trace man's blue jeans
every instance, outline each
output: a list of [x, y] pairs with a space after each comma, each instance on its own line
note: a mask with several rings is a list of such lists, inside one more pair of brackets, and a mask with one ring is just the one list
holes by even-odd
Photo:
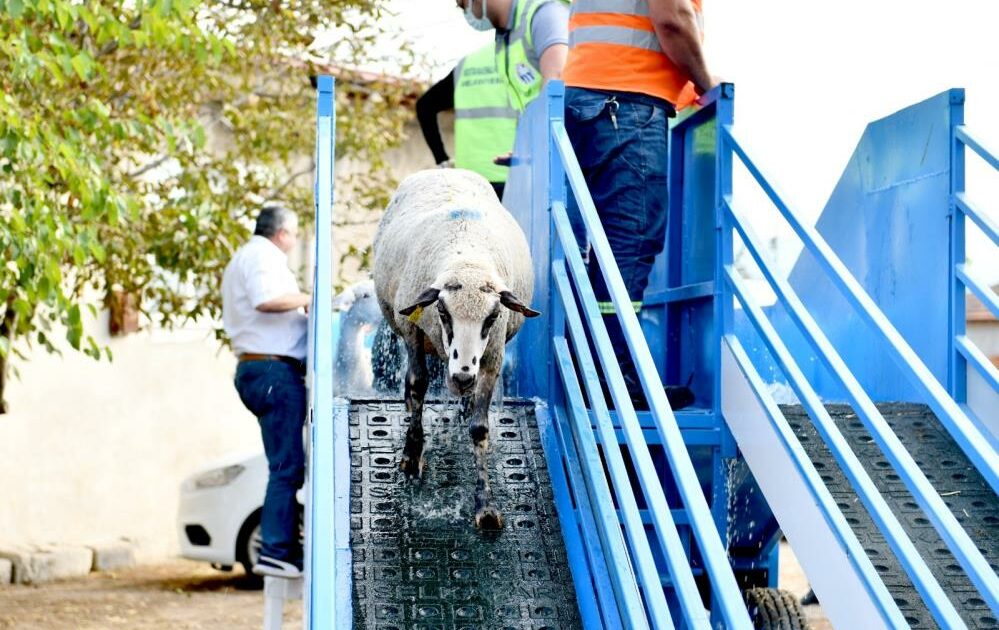
[[[668, 156], [668, 117], [665, 107], [614, 97], [610, 94], [570, 87], [566, 89], [565, 125], [630, 298], [639, 309], [655, 257], [664, 250], [668, 207], [667, 186]], [[598, 301], [607, 315], [604, 320], [630, 390], [633, 394], [640, 391], [636, 370], [628, 352], [622, 329], [612, 310], [610, 295], [595, 257], [590, 253], [589, 274]], [[581, 219], [575, 204], [570, 203], [570, 214], [578, 240], [585, 248]]]
[[269, 474], [261, 519], [262, 539], [261, 555], [297, 564], [301, 562], [302, 554], [299, 538], [299, 509], [295, 494], [304, 482], [303, 428], [306, 412], [306, 395], [303, 374], [291, 365], [278, 360], [239, 362], [235, 377], [235, 386], [243, 403], [258, 419], [269, 468]]

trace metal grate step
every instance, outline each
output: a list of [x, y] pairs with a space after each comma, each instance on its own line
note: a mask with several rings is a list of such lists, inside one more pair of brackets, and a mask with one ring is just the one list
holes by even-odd
[[407, 482], [397, 466], [409, 418], [402, 401], [355, 401], [350, 410], [351, 466], [351, 545], [353, 557], [354, 627], [359, 630], [460, 630], [486, 628], [528, 630], [581, 628], [532, 402], [508, 402], [490, 413], [490, 478], [494, 499], [504, 518], [504, 530], [498, 534], [483, 534], [475, 529], [472, 518], [475, 471], [465, 422], [459, 420], [458, 404], [428, 403], [423, 414], [428, 441], [423, 482]]
[[[877, 407], [932, 484], [995, 570], [999, 570], [999, 500], [947, 433], [928, 406], [908, 403], [880, 403]], [[878, 447], [862, 422], [848, 405], [828, 405], [827, 409], [931, 570], [947, 593], [969, 628], [999, 628], [998, 622]], [[913, 628], [937, 628], [930, 613], [818, 434], [802, 406], [781, 406], [783, 412], [863, 547], [908, 621]]]

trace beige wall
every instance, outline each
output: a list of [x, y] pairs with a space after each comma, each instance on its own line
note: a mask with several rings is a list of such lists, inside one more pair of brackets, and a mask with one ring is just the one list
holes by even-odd
[[[68, 349], [62, 357], [30, 351], [30, 361], [17, 363], [22, 378], [10, 380], [7, 393], [11, 413], [0, 416], [0, 545], [36, 542], [85, 543], [124, 535], [137, 540], [141, 557], [152, 558], [176, 553], [174, 525], [179, 483], [188, 474], [226, 452], [261, 448], [256, 420], [242, 407], [231, 382], [236, 362], [228, 350], [220, 350], [209, 326], [175, 332], [145, 331], [120, 339], [107, 339], [107, 318], [105, 314], [87, 324], [101, 343], [108, 343], [116, 359], [98, 363]], [[410, 125], [404, 145], [389, 156], [397, 177], [434, 164], [416, 125]], [[370, 242], [375, 223], [336, 231], [336, 248], [344, 249], [348, 238], [361, 248]]]

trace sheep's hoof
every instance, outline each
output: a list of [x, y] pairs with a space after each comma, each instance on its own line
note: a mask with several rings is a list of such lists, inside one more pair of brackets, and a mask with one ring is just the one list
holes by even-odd
[[494, 506], [485, 506], [478, 510], [475, 516], [475, 523], [477, 528], [484, 531], [495, 531], [502, 530], [503, 526], [503, 520], [499, 511]]
[[425, 463], [423, 456], [416, 458], [412, 458], [408, 455], [403, 455], [400, 462], [400, 468], [407, 477], [415, 480], [422, 479]]

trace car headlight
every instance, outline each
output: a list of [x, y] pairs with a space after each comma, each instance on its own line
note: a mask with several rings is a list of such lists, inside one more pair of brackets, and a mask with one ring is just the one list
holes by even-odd
[[202, 489], [225, 486], [229, 484], [234, 480], [245, 470], [245, 466], [239, 464], [235, 464], [206, 472], [198, 476], [194, 480], [194, 486], [198, 489]]

